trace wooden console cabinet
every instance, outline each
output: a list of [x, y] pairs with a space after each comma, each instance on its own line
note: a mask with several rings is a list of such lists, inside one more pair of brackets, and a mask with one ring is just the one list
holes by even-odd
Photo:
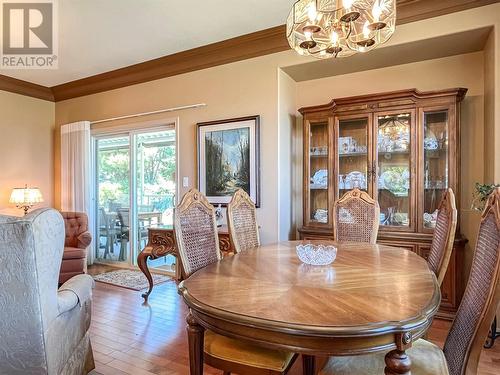
[[[303, 119], [304, 150], [303, 177], [303, 227], [298, 230], [302, 239], [333, 239], [332, 203], [350, 189], [357, 187], [366, 191], [379, 202], [381, 210], [378, 242], [406, 248], [426, 258], [430, 248], [435, 222], [435, 213], [444, 191], [449, 187], [455, 191], [457, 208], [460, 213], [460, 103], [468, 90], [461, 88], [430, 92], [420, 92], [414, 89], [379, 94], [337, 99], [328, 104], [300, 109]], [[452, 319], [462, 297], [463, 252], [466, 241], [461, 235], [458, 227], [453, 254], [442, 287], [442, 302], [439, 316]]]

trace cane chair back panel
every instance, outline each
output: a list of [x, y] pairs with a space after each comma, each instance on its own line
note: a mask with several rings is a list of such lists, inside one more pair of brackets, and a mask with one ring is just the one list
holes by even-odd
[[435, 273], [439, 283], [441, 285], [447, 270], [453, 247], [457, 222], [457, 212], [455, 202], [455, 196], [452, 189], [448, 189], [443, 198], [439, 206], [437, 219], [428, 260], [429, 268]]
[[334, 203], [334, 239], [341, 242], [361, 242], [375, 244], [377, 239], [380, 211], [379, 204], [366, 193], [358, 189], [353, 189], [345, 194], [342, 198]]
[[185, 194], [180, 204], [176, 207], [174, 216], [176, 240], [178, 249], [181, 259], [185, 277], [189, 277], [193, 273], [200, 269], [221, 259], [221, 253], [219, 247], [217, 230], [214, 207], [209, 203], [205, 196], [194, 188]]
[[233, 196], [233, 197], [227, 208], [228, 224], [230, 235], [236, 253], [254, 248], [260, 246], [260, 241], [256, 216], [256, 210], [255, 205], [247, 193], [243, 189], [238, 189]]
[[490, 197], [483, 213], [469, 279], [463, 298], [444, 346], [444, 351], [451, 375], [476, 374], [480, 353], [488, 333], [489, 327], [496, 311], [500, 296], [499, 284], [500, 280], [500, 188], [494, 191]]

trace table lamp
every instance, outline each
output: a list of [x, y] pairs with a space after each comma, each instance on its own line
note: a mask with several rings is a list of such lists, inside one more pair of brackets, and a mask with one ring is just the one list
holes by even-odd
[[43, 198], [41, 193], [38, 188], [28, 188], [26, 184], [24, 188], [14, 188], [12, 191], [9, 202], [15, 204], [17, 208], [24, 208], [24, 214], [27, 215], [28, 211], [34, 204], [43, 202]]

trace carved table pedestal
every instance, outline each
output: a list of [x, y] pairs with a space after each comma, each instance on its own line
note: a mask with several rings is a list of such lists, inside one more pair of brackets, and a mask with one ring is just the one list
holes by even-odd
[[[137, 258], [137, 262], [139, 267], [149, 281], [149, 290], [141, 295], [146, 301], [153, 289], [153, 279], [147, 263], [148, 259], [154, 260], [171, 254], [177, 258], [175, 275], [177, 280], [183, 280], [181, 261], [179, 256], [178, 256], [173, 226], [156, 226], [148, 228], [148, 242], [146, 246], [139, 254]], [[227, 226], [223, 226], [218, 228], [220, 250], [226, 255], [233, 253], [234, 249], [231, 243]]]

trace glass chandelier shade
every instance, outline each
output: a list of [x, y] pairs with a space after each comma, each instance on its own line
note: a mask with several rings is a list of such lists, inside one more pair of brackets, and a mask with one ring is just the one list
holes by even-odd
[[293, 5], [287, 20], [287, 39], [292, 49], [296, 50], [299, 54], [312, 56], [321, 59], [350, 56], [358, 52], [367, 52], [386, 42], [394, 33], [396, 21], [396, 0], [299, 0]]

